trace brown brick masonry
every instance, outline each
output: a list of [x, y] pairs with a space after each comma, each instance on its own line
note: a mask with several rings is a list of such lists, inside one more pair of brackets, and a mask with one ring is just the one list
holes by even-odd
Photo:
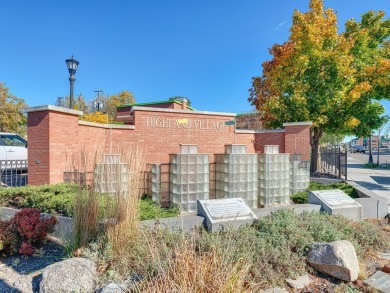
[[226, 113], [139, 107], [133, 108], [134, 125], [106, 125], [79, 121], [78, 117], [82, 112], [53, 106], [27, 108], [28, 118], [28, 136], [29, 184], [33, 185], [57, 183], [63, 181], [63, 171], [77, 169], [83, 165], [81, 160], [92, 161], [95, 154], [99, 152], [112, 153], [127, 149], [136, 145], [146, 151], [146, 163], [168, 163], [170, 154], [178, 153], [180, 149], [180, 144], [197, 144], [199, 153], [208, 153], [210, 162], [214, 162], [214, 154], [224, 153], [224, 145], [229, 144], [246, 144], [248, 153], [262, 153], [265, 145], [279, 145], [280, 152], [301, 154], [303, 160], [308, 160], [310, 153], [309, 134], [311, 122], [285, 123], [284, 129], [260, 131], [236, 130], [234, 125], [225, 125], [226, 121], [234, 120], [236, 114]]

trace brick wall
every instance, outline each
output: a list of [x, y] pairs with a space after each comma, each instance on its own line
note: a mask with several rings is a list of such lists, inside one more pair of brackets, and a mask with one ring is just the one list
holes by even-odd
[[[286, 124], [285, 130], [265, 131], [260, 132], [235, 130], [233, 126], [226, 126], [225, 122], [234, 119], [235, 114], [229, 113], [200, 112], [198, 111], [134, 107], [133, 111], [134, 121], [134, 126], [124, 125], [107, 125], [78, 121], [79, 111], [72, 110], [51, 106], [28, 108], [29, 176], [29, 184], [33, 185], [62, 182], [63, 178], [63, 172], [73, 170], [84, 171], [82, 156], [87, 157], [90, 164], [95, 160], [95, 156], [103, 152], [108, 153], [118, 153], [136, 145], [145, 151], [147, 163], [169, 163], [169, 154], [174, 154], [180, 152], [180, 144], [197, 144], [199, 153], [208, 153], [210, 162], [214, 162], [214, 154], [224, 153], [224, 145], [229, 144], [246, 144], [248, 153], [262, 153], [265, 145], [279, 145], [280, 152], [301, 152], [303, 159], [308, 159], [310, 150], [309, 141], [309, 124]], [[181, 119], [188, 119], [188, 123], [177, 123]]]
[[50, 183], [50, 173], [49, 140], [49, 111], [43, 111], [41, 112], [36, 112], [32, 115], [28, 115], [28, 122], [27, 135], [29, 139], [28, 142], [29, 174], [29, 181], [28, 179], [30, 185], [37, 185], [41, 184]]
[[301, 154], [303, 160], [310, 160], [310, 123], [302, 122], [298, 122], [296, 123], [284, 123], [283, 125], [285, 128], [285, 152], [293, 154]]

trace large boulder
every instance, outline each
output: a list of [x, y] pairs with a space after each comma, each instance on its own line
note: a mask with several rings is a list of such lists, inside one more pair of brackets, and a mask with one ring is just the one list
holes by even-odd
[[355, 249], [349, 241], [343, 240], [327, 243], [314, 243], [308, 255], [308, 263], [317, 270], [333, 277], [346, 281], [354, 281], [358, 278], [359, 270], [359, 265]]
[[70, 292], [94, 292], [95, 282], [97, 275], [96, 267], [94, 263], [88, 259], [75, 257], [77, 258], [71, 258], [48, 266], [44, 271], [42, 275], [42, 279], [39, 286], [39, 293]]

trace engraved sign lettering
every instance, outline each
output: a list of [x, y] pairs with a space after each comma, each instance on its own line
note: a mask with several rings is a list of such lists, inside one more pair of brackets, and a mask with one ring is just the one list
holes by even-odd
[[226, 199], [221, 201], [205, 203], [205, 207], [208, 211], [213, 219], [235, 218], [242, 217], [250, 216], [253, 214], [249, 208], [243, 201], [235, 199], [232, 200]]
[[210, 130], [218, 131], [222, 131], [226, 128], [225, 121], [214, 121], [194, 119], [189, 119], [185, 118], [181, 119], [174, 119], [158, 117], [146, 117], [146, 126], [156, 128], [166, 128], [187, 129]]
[[343, 205], [354, 204], [355, 202], [353, 199], [346, 195], [346, 194], [335, 191], [333, 191], [321, 192], [321, 193], [317, 191], [318, 196], [322, 198], [328, 205], [333, 206], [338, 206]]

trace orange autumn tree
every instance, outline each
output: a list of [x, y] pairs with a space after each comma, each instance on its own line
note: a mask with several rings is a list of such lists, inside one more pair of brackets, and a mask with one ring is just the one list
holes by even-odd
[[285, 122], [312, 121], [310, 142], [312, 154], [311, 161], [311, 171], [317, 171], [317, 160], [320, 138], [325, 133], [367, 135], [380, 124], [380, 116], [385, 110], [376, 100], [389, 97], [389, 48], [387, 39], [390, 35], [389, 20], [383, 21], [384, 13], [369, 12], [362, 17], [362, 23], [351, 20], [346, 24], [346, 32], [339, 34], [336, 13], [331, 9], [324, 9], [323, 0], [310, 0], [309, 12], [303, 13], [295, 10], [289, 40], [282, 45], [276, 44], [269, 50], [273, 60], [263, 62], [262, 77], [253, 77], [249, 100], [258, 110], [264, 127], [272, 128], [281, 126]]

